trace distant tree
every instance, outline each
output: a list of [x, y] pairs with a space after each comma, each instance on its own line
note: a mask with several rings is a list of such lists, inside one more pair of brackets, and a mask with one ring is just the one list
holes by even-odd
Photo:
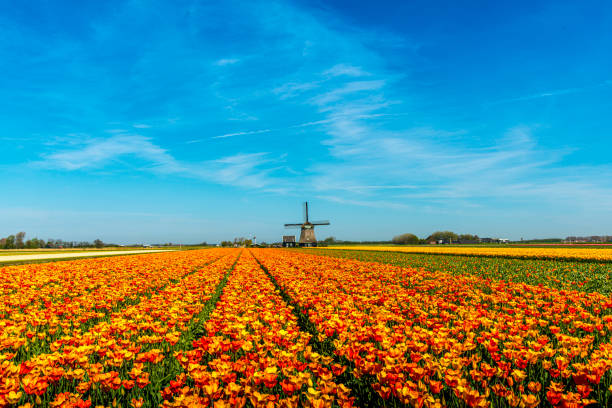
[[6, 238], [1, 238], [0, 241], [0, 248], [4, 249], [6, 244]]
[[477, 242], [479, 241], [479, 237], [477, 235], [467, 234], [462, 234], [460, 235], [459, 236], [459, 241], [462, 242]]
[[445, 243], [450, 243], [457, 242], [459, 238], [457, 234], [453, 232], [449, 231], [436, 231], [427, 238], [428, 243], [429, 242], [433, 241], [437, 242], [441, 241]]
[[335, 244], [337, 241], [335, 237], [331, 236], [326, 238], [322, 241], [323, 244], [330, 245]]
[[236, 246], [248, 246], [252, 245], [252, 240], [244, 237], [237, 237], [239, 238], [234, 238], [233, 244]]
[[13, 235], [9, 235], [6, 239], [5, 241], [4, 248], [7, 249], [14, 249], [15, 247], [15, 236]]
[[392, 240], [393, 245], [394, 244], [407, 245], [414, 245], [419, 244], [419, 238], [415, 235], [410, 233], [406, 233], [394, 237]]
[[15, 247], [18, 249], [23, 249], [24, 247], [24, 238], [26, 234], [25, 232], [18, 232], [15, 236]]
[[43, 241], [35, 237], [35, 238], [30, 239], [25, 242], [25, 247], [29, 249], [34, 249], [39, 248], [45, 243]]
[[230, 241], [222, 241], [221, 244], [222, 247], [229, 247], [233, 246], [232, 242]]
[[95, 248], [100, 248], [104, 247], [104, 244], [102, 240], [98, 239], [97, 239], [93, 241]]

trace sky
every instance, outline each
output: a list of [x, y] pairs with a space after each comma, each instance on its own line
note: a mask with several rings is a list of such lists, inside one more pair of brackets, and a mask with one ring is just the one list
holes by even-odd
[[282, 224], [302, 221], [302, 201], [309, 201], [311, 219], [329, 220], [332, 225], [316, 228], [318, 239], [385, 240], [408, 231], [424, 238], [437, 229], [511, 239], [612, 234], [612, 4], [606, 1], [336, 1], [112, 1], [0, 2], [0, 237], [23, 230], [31, 237], [130, 243], [178, 242], [189, 243], [257, 236], [257, 241], [278, 242], [287, 231]]

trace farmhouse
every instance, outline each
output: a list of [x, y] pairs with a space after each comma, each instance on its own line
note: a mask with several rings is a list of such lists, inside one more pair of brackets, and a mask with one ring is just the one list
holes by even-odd
[[287, 235], [283, 236], [283, 247], [295, 247], [296, 245], [296, 243], [295, 236], [291, 235]]

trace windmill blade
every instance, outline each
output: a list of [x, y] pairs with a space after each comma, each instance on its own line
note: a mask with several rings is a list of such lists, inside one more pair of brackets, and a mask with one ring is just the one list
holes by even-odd
[[305, 223], [307, 223], [309, 222], [308, 217], [308, 202], [304, 202], [304, 215]]
[[314, 225], [330, 225], [330, 222], [327, 220], [323, 221], [316, 221], [310, 222]]
[[297, 228], [302, 226], [302, 224], [285, 224], [283, 225], [287, 228]]

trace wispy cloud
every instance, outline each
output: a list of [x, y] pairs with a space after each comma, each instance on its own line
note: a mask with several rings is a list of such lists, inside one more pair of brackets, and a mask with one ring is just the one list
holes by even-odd
[[282, 99], [286, 99], [295, 97], [304, 93], [304, 92], [312, 90], [320, 86], [322, 84], [319, 82], [309, 82], [303, 83], [289, 82], [284, 84], [273, 89], [272, 92], [277, 95]]
[[381, 200], [370, 200], [356, 199], [344, 198], [339, 196], [323, 195], [318, 195], [317, 198], [319, 199], [346, 205], [374, 208], [380, 208], [389, 209], [404, 210], [415, 207], [403, 203]]
[[223, 59], [216, 60], [214, 64], [218, 66], [223, 66], [236, 64], [240, 62], [240, 59], [236, 58], [223, 58]]
[[333, 77], [340, 76], [359, 77], [372, 75], [370, 73], [365, 71], [360, 67], [355, 66], [348, 64], [338, 64], [323, 72], [323, 75]]
[[[433, 205], [440, 209], [448, 206], [451, 201], [465, 208], [472, 208], [483, 201], [489, 203], [507, 200], [528, 200], [541, 203], [566, 198], [568, 189], [576, 193], [580, 187], [604, 200], [611, 198], [602, 182], [592, 183], [584, 176], [572, 181], [565, 175], [557, 175], [557, 182], [551, 183], [550, 178], [558, 164], [572, 152], [565, 148], [546, 149], [539, 146], [534, 134], [538, 127], [521, 125], [508, 129], [505, 135], [492, 137], [489, 143], [482, 143], [478, 147], [460, 142], [470, 131], [462, 129], [449, 131], [428, 127], [417, 127], [390, 130], [381, 121], [413, 115], [415, 113], [390, 110], [393, 106], [404, 102], [387, 96], [389, 86], [395, 80], [387, 74], [359, 68], [369, 74], [370, 79], [357, 81], [350, 79], [363, 73], [337, 64], [319, 74], [334, 78], [334, 82], [322, 82], [314, 72], [311, 81], [325, 84], [316, 88], [319, 92], [302, 99], [302, 103], [313, 106], [325, 117], [317, 122], [328, 136], [321, 141], [335, 160], [314, 163], [309, 169], [309, 188], [319, 192], [319, 197], [330, 201], [358, 206], [381, 207], [393, 209], [408, 208], [407, 200], [413, 205]], [[534, 98], [580, 91], [573, 88], [530, 96]]]
[[178, 171], [181, 166], [166, 150], [152, 143], [151, 139], [138, 135], [119, 135], [104, 139], [90, 139], [77, 148], [63, 150], [43, 155], [43, 159], [32, 163], [36, 167], [53, 169], [70, 170], [92, 169], [102, 167], [125, 156], [133, 156], [151, 163], [158, 170], [169, 172]]
[[270, 163], [270, 160], [265, 153], [254, 153], [252, 154], [238, 154], [225, 157], [209, 162], [210, 166], [215, 178], [219, 183], [255, 189], [265, 188], [271, 184], [270, 176], [273, 170], [261, 168], [265, 165]]
[[247, 131], [237, 132], [224, 134], [211, 137], [213, 139], [218, 139], [232, 137], [236, 136], [249, 135], [257, 134], [268, 133], [273, 131], [273, 129], [260, 129], [262, 130]]
[[322, 125], [331, 121], [328, 119], [322, 119], [322, 120], [306, 122], [291, 125], [280, 128], [252, 130], [235, 132], [212, 136], [209, 138], [194, 139], [186, 142], [186, 144], [202, 143], [210, 140], [211, 139], [222, 139], [232, 137], [241, 136], [245, 136], [257, 134], [261, 134], [280, 131], [301, 128]]
[[151, 127], [151, 126], [147, 124], [141, 123], [131, 125], [135, 128], [142, 129], [152, 128]]
[[194, 178], [217, 184], [221, 184], [254, 189], [270, 188], [285, 189], [283, 181], [274, 177], [273, 173], [277, 171], [284, 158], [271, 159], [268, 154], [263, 152], [253, 153], [240, 153], [197, 163], [178, 160], [165, 149], [156, 144], [149, 138], [138, 135], [120, 135], [104, 139], [100, 138], [88, 140], [80, 146], [42, 155], [42, 160], [32, 162], [33, 167], [48, 169], [70, 171], [91, 171], [123, 164], [119, 161], [123, 158], [131, 159], [136, 158], [141, 160], [144, 165], [139, 168], [140, 171]]
[[488, 103], [488, 105], [495, 105], [515, 102], [526, 101], [544, 98], [559, 96], [584, 92], [595, 89], [612, 85], [612, 81], [608, 80], [595, 85], [579, 87], [561, 89], [551, 90], [547, 91], [518, 97], [499, 100]]
[[337, 88], [312, 98], [311, 100], [313, 104], [320, 106], [324, 106], [340, 100], [344, 97], [351, 94], [369, 92], [378, 90], [385, 86], [386, 81], [382, 78], [377, 80], [361, 81], [355, 81], [349, 82]]

